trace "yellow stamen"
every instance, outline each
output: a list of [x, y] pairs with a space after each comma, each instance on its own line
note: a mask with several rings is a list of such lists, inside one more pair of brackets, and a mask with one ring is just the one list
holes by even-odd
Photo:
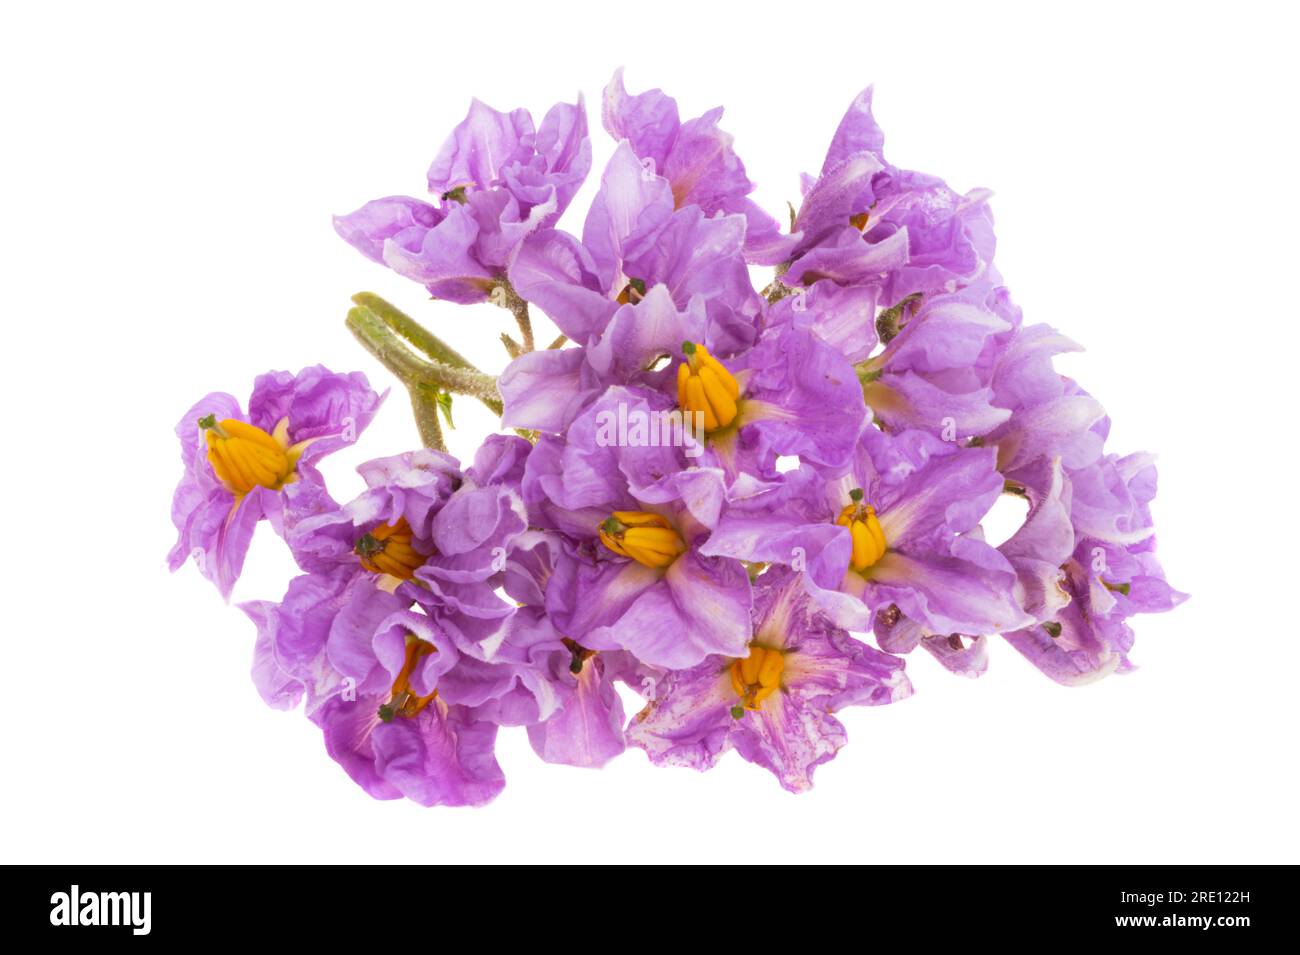
[[293, 479], [294, 459], [278, 427], [276, 437], [255, 426], [236, 419], [227, 419], [217, 422], [213, 415], [200, 420], [199, 424], [205, 434], [208, 461], [219, 480], [236, 495], [245, 495], [259, 485], [276, 491]]
[[682, 411], [688, 414], [703, 413], [705, 432], [726, 428], [736, 419], [740, 394], [739, 384], [729, 371], [701, 345], [687, 342], [682, 345], [686, 359], [678, 368], [678, 401]]
[[779, 689], [784, 669], [784, 654], [781, 650], [751, 645], [747, 658], [734, 660], [729, 670], [732, 686], [745, 709], [758, 710], [763, 701]]
[[403, 666], [393, 683], [389, 702], [379, 708], [379, 716], [385, 723], [396, 717], [411, 718], [415, 716], [437, 697], [437, 690], [425, 696], [417, 696], [411, 691], [409, 682], [411, 674], [418, 663], [424, 656], [436, 652], [436, 648], [429, 642], [418, 639], [413, 634], [408, 634], [406, 640], [405, 658]]
[[862, 493], [858, 488], [851, 495], [853, 502], [843, 508], [835, 523], [850, 529], [852, 543], [851, 565], [854, 570], [862, 571], [876, 564], [886, 554], [887, 544], [883, 530], [873, 506], [861, 504]]
[[865, 231], [869, 220], [869, 213], [863, 212], [849, 217], [850, 224], [860, 231]]
[[668, 566], [687, 550], [687, 545], [681, 536], [663, 516], [650, 512], [616, 511], [599, 526], [599, 536], [603, 544], [617, 554], [630, 558], [648, 567], [661, 568]]
[[357, 541], [354, 549], [363, 568], [373, 573], [386, 574], [401, 580], [410, 580], [428, 557], [416, 550], [412, 543], [413, 533], [404, 516], [394, 524], [385, 524], [375, 528]]

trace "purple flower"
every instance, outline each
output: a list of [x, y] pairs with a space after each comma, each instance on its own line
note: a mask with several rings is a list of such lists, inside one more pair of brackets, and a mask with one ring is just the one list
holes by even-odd
[[781, 235], [778, 223], [747, 197], [754, 188], [732, 146], [732, 137], [717, 127], [723, 111], [720, 106], [695, 119], [680, 122], [676, 101], [657, 88], [632, 96], [625, 91], [620, 67], [605, 90], [602, 117], [605, 128], [615, 139], [626, 140], [649, 174], [659, 175], [668, 181], [676, 209], [697, 205], [707, 216], [733, 212], [745, 216], [746, 230], [744, 249], [748, 261], [771, 266], [784, 259], [794, 244], [794, 237]]
[[[993, 380], [1020, 320], [1019, 310], [1011, 303], [1005, 289], [980, 284], [958, 292], [924, 296], [906, 302], [884, 321], [891, 336], [883, 350], [856, 365], [866, 401], [876, 418], [890, 431], [920, 429], [950, 441], [986, 436], [1012, 416], [1010, 404], [1000, 406]], [[833, 320], [814, 325], [820, 335]]]
[[730, 332], [709, 319], [704, 301], [696, 296], [684, 309], [674, 302], [666, 285], [654, 284], [638, 302], [618, 305], [600, 330], [577, 347], [528, 353], [510, 362], [499, 381], [505, 404], [503, 424], [561, 434], [575, 416], [612, 385], [636, 385], [675, 394], [677, 365], [687, 357], [682, 352], [682, 342], [698, 343], [722, 354], [735, 347]]
[[172, 516], [179, 537], [168, 558], [173, 572], [192, 556], [202, 574], [216, 584], [223, 597], [228, 598], [241, 571], [256, 525], [265, 518], [282, 534], [285, 501], [312, 495], [323, 485], [314, 463], [330, 452], [355, 441], [373, 417], [383, 397], [373, 391], [362, 373], [336, 374], [318, 365], [298, 373], [272, 372], [258, 377], [245, 414], [236, 398], [226, 393], [213, 393], [200, 400], [182, 418], [175, 431], [180, 442], [184, 472], [173, 497]]
[[621, 304], [636, 303], [658, 284], [666, 287], [673, 302], [683, 311], [698, 297], [703, 303], [709, 321], [725, 331], [733, 348], [751, 342], [761, 303], [751, 284], [743, 252], [745, 221], [741, 215], [708, 216], [697, 206], [676, 209], [668, 182], [647, 173], [627, 143], [620, 145], [603, 173], [601, 185], [585, 221], [582, 239], [552, 228], [528, 237], [510, 267], [510, 281], [520, 296], [542, 309], [570, 339], [584, 345], [603, 331]]
[[575, 105], [557, 104], [550, 109], [537, 130], [528, 111], [520, 108], [507, 114], [496, 111], [475, 98], [464, 121], [456, 127], [431, 164], [428, 174], [429, 192], [439, 195], [463, 189], [466, 195], [501, 187], [525, 207], [539, 207], [553, 202], [555, 218], [565, 210], [590, 170], [590, 149], [585, 110], [580, 96]]
[[410, 607], [412, 600], [401, 587], [433, 552], [432, 521], [462, 479], [456, 460], [441, 452], [422, 450], [365, 463], [358, 468], [369, 487], [348, 505], [337, 505], [321, 485], [293, 499], [285, 514], [286, 538], [297, 562], [308, 572], [292, 580], [280, 604], [260, 602], [242, 605], [260, 629], [253, 678], [266, 702], [278, 708], [292, 708], [306, 695], [309, 717], [344, 679], [364, 680], [376, 666], [371, 643], [382, 621]]
[[518, 664], [482, 661], [460, 653], [456, 640], [423, 612], [404, 609], [410, 602], [369, 586], [339, 593], [327, 575], [311, 574], [296, 578], [282, 604], [254, 603], [244, 607], [260, 630], [253, 677], [268, 704], [289, 709], [306, 696], [306, 715], [323, 730], [328, 751], [368, 793], [378, 799], [405, 796], [425, 805], [478, 805], [493, 798], [505, 783], [492, 752], [498, 725], [524, 724], [550, 718], [567, 697], [551, 692], [549, 706], [538, 709], [540, 674]]
[[999, 466], [1014, 483], [1018, 471], [1041, 460], [1060, 458], [1068, 471], [1085, 468], [1099, 460], [1110, 424], [1100, 403], [1071, 380], [1057, 373], [1051, 359], [1057, 353], [1080, 350], [1079, 346], [1044, 324], [1019, 328], [998, 361], [991, 383], [995, 404], [1014, 410], [1011, 416], [985, 436], [984, 444], [997, 447]]
[[667, 674], [649, 705], [633, 719], [628, 731], [629, 741], [643, 749], [657, 765], [683, 765], [702, 770], [711, 768], [733, 746], [744, 758], [770, 770], [787, 790], [798, 793], [811, 788], [815, 767], [831, 759], [848, 740], [844, 728], [832, 714], [849, 705], [881, 705], [905, 698], [912, 692], [901, 660], [864, 645], [836, 626], [811, 601], [798, 573], [775, 567], [757, 578], [754, 591], [753, 640], [745, 653], [731, 658], [711, 657], [691, 668]]
[[613, 677], [608, 668], [611, 663], [631, 660], [630, 656], [616, 652], [596, 653], [578, 648], [574, 652], [569, 678], [573, 683], [573, 691], [559, 710], [545, 720], [528, 725], [528, 739], [535, 753], [546, 762], [588, 768], [601, 767], [625, 750], [624, 727], [626, 719]]
[[430, 619], [454, 641], [465, 660], [512, 667], [517, 679], [517, 692], [500, 695], [488, 712], [500, 725], [529, 725], [548, 718], [573, 694], [574, 682], [567, 674], [570, 651], [544, 611], [543, 593], [553, 541], [547, 533], [530, 529], [520, 487], [531, 445], [520, 437], [493, 435], [484, 442], [458, 488], [432, 522], [432, 554], [400, 593], [417, 602]]
[[1070, 601], [1062, 585], [1062, 568], [1074, 549], [1076, 540], [1070, 512], [1071, 486], [1060, 458], [1041, 459], [1018, 473], [1021, 483], [1011, 485], [1021, 489], [1028, 504], [1028, 512], [1022, 526], [997, 548], [1016, 569], [1020, 600], [1026, 611], [1039, 623], [1049, 620]]
[[[789, 322], [773, 321], [754, 344], [729, 356], [716, 344], [726, 337], [708, 320], [697, 299], [687, 311], [679, 311], [662, 286], [654, 286], [638, 304], [621, 306], [604, 331], [585, 347], [525, 355], [511, 363], [501, 378], [506, 424], [560, 433], [611, 386], [636, 386], [677, 397], [678, 425], [693, 463], [722, 468], [729, 481], [744, 470], [771, 476], [778, 456], [795, 455], [814, 467], [836, 470], [847, 465], [867, 416], [856, 372], [845, 357], [811, 331]], [[701, 391], [692, 394], [693, 378]]]
[[[1033, 489], [1024, 491], [1029, 505], [1027, 517], [1016, 533], [997, 548], [1014, 570], [1016, 577], [1014, 593], [1027, 615], [1037, 622], [1048, 621], [1070, 602], [1070, 598], [1062, 584], [1062, 567], [1074, 547], [1074, 532], [1070, 521], [1067, 482], [1058, 458], [1053, 461], [1040, 460], [1033, 470]], [[878, 645], [887, 652], [905, 655], [920, 645], [952, 672], [969, 677], [980, 677], [988, 668], [988, 639], [984, 633], [935, 632], [922, 623], [904, 616], [897, 606], [891, 605], [875, 612], [873, 629]]]
[[529, 527], [520, 489], [524, 466], [532, 445], [518, 436], [492, 435], [486, 440], [443, 508], [430, 521], [430, 557], [416, 570], [406, 592], [460, 639], [462, 651], [486, 659], [484, 644], [498, 645], [501, 627], [507, 623], [516, 605], [497, 595], [503, 583], [510, 553]]
[[527, 725], [550, 719], [574, 692], [550, 674], [551, 657], [566, 650], [545, 621], [529, 617], [537, 634], [530, 643], [519, 636], [528, 628], [514, 628], [489, 649], [445, 622], [473, 616], [484, 585], [500, 577], [499, 569], [478, 559], [481, 549], [524, 530], [523, 521], [508, 506], [507, 537], [500, 537], [503, 515], [483, 497], [499, 492], [515, 502], [528, 442], [499, 436], [489, 440], [464, 475], [450, 456], [428, 449], [367, 463], [359, 469], [370, 487], [347, 506], [334, 505], [322, 491], [290, 511], [289, 544], [308, 573], [294, 580], [280, 605], [257, 603], [244, 607], [260, 629], [253, 676], [267, 703], [285, 709], [306, 697], [306, 714], [324, 730], [328, 751], [370, 794], [380, 799], [404, 795], [426, 805], [481, 804], [498, 793], [504, 782], [491, 751], [498, 725]]
[[298, 564], [310, 573], [292, 582], [279, 613], [284, 616], [292, 606], [299, 611], [277, 624], [278, 653], [286, 659], [281, 668], [295, 677], [324, 652], [334, 673], [362, 682], [376, 665], [371, 643], [379, 624], [394, 613], [408, 609], [413, 599], [404, 586], [434, 553], [433, 522], [463, 478], [455, 459], [439, 451], [421, 450], [365, 463], [358, 468], [369, 487], [346, 505], [336, 505], [323, 490], [303, 496], [288, 509], [286, 538]]
[[[725, 363], [737, 382], [734, 419], [708, 434], [704, 463], [715, 463], [727, 473], [730, 484], [741, 472], [774, 478], [777, 457], [797, 456], [805, 465], [827, 473], [842, 473], [848, 466], [868, 420], [861, 389], [853, 367], [844, 356], [809, 331], [790, 324], [772, 323], [765, 329], [755, 346]], [[684, 407], [695, 407], [688, 399]]]
[[421, 614], [403, 611], [388, 616], [373, 635], [373, 664], [362, 679], [345, 679], [309, 716], [323, 731], [327, 752], [374, 798], [406, 797], [423, 805], [480, 805], [494, 798], [504, 787], [504, 777], [493, 755], [497, 724], [476, 712], [512, 689], [515, 682], [510, 668], [464, 661], [449, 640]]
[[369, 258], [425, 286], [436, 297], [459, 302], [483, 301], [491, 288], [503, 282], [519, 246], [528, 235], [557, 221], [589, 171], [591, 159], [585, 112], [580, 98], [576, 105], [556, 104], [536, 130], [526, 109], [503, 114], [474, 99], [467, 116], [443, 146], [428, 172], [429, 189], [439, 200], [437, 205], [401, 196], [374, 200], [349, 215], [334, 218], [337, 233]]
[[[555, 105], [536, 126], [527, 111], [498, 112], [476, 100], [428, 168], [429, 201], [394, 195], [335, 219], [336, 231], [359, 251], [447, 300], [508, 305], [526, 332], [525, 304], [552, 318], [564, 336], [545, 351], [504, 340], [513, 359], [497, 380], [506, 430], [485, 440], [469, 466], [430, 448], [363, 463], [364, 491], [341, 505], [316, 472], [315, 459], [355, 439], [381, 402], [363, 379], [318, 369], [259, 377], [246, 414], [231, 395], [208, 395], [178, 427], [186, 473], [175, 495], [173, 570], [191, 554], [228, 597], [258, 521], [268, 518], [301, 569], [280, 599], [241, 605], [258, 630], [251, 675], [268, 706], [303, 709], [340, 765], [370, 796], [436, 805], [483, 805], [505, 786], [494, 752], [498, 727], [521, 727], [544, 762], [596, 768], [635, 745], [655, 763], [710, 768], [731, 747], [799, 793], [846, 741], [840, 707], [888, 703], [911, 694], [901, 655], [921, 647], [954, 674], [983, 675], [998, 634], [1057, 682], [1076, 685], [1130, 669], [1131, 617], [1181, 603], [1155, 556], [1153, 459], [1105, 452], [1111, 423], [1100, 403], [1053, 363], [1077, 345], [1046, 325], [1026, 325], [992, 261], [995, 243], [985, 189], [960, 195], [938, 178], [891, 165], [865, 90], [840, 121], [818, 177], [805, 177], [788, 233], [749, 198], [754, 189], [715, 108], [687, 121], [661, 89], [630, 95], [618, 70], [603, 95], [602, 122], [617, 142], [577, 236], [556, 227], [592, 163], [583, 102]], [[492, 405], [490, 378], [400, 361], [396, 336], [419, 342], [418, 329], [373, 323], [357, 335], [417, 398], [467, 389]], [[982, 521], [1003, 494], [1026, 506], [1024, 523], [999, 546], [986, 542]], [[751, 267], [775, 265], [775, 280], [756, 292]], [[629, 723], [622, 703], [629, 688], [647, 704]], [[876, 648], [849, 636], [871, 629]]]
[[556, 562], [561, 558], [564, 545], [561, 537], [553, 532], [530, 530], [512, 541], [501, 590], [517, 604], [499, 637], [490, 638], [494, 643], [494, 659], [507, 659], [525, 663], [535, 677], [545, 681], [561, 701], [551, 713], [529, 722], [527, 735], [534, 750], [544, 761], [583, 767], [599, 767], [623, 752], [625, 715], [615, 684], [622, 681], [643, 694], [646, 682], [655, 679], [657, 671], [640, 663], [626, 651], [594, 651], [567, 637], [560, 637], [545, 611], [545, 595], [550, 588]]
[[[997, 549], [1016, 571], [1016, 597], [1033, 622], [1003, 635], [1043, 671], [1058, 682], [1073, 685], [1130, 669], [1126, 654], [1134, 639], [1126, 618], [1136, 613], [1169, 610], [1186, 598], [1168, 585], [1154, 555], [1154, 532], [1148, 505], [1155, 492], [1155, 469], [1147, 455], [1101, 455], [1110, 423], [1098, 402], [1052, 367], [1052, 355], [1078, 347], [1051, 329], [1041, 325], [1016, 328], [996, 357], [990, 382], [993, 403], [1012, 412], [981, 441], [995, 451], [1006, 490], [1024, 497], [1030, 509], [1021, 528]], [[900, 654], [923, 645], [954, 671], [977, 676], [988, 664], [982, 634], [936, 632], [890, 606], [875, 617], [875, 631], [881, 647]]]
[[644, 693], [644, 684], [652, 685], [660, 671], [641, 664], [630, 654], [623, 651], [592, 651], [570, 640], [568, 661], [556, 657], [555, 663], [563, 668], [555, 673], [555, 679], [571, 685], [572, 689], [559, 709], [549, 717], [528, 727], [528, 737], [533, 750], [546, 762], [589, 768], [601, 767], [626, 749], [624, 729], [626, 721], [623, 705], [616, 688], [617, 682], [623, 682]]
[[321, 487], [297, 497], [288, 510], [286, 538], [299, 565], [309, 571], [330, 572], [338, 568], [390, 578], [389, 589], [395, 589], [398, 581], [409, 580], [434, 551], [434, 519], [464, 479], [457, 461], [445, 452], [423, 449], [363, 463], [357, 469], [368, 487], [358, 497], [344, 505], [337, 505]]
[[809, 589], [841, 626], [867, 630], [873, 611], [893, 605], [935, 634], [986, 634], [1018, 628], [1030, 620], [1014, 595], [1015, 570], [1005, 557], [982, 540], [978, 523], [1004, 488], [992, 450], [957, 446], [915, 430], [892, 436], [867, 427], [850, 474], [830, 480], [805, 465], [774, 480], [740, 480], [730, 490], [727, 508], [703, 552], [751, 561], [774, 562], [805, 570]]
[[507, 553], [528, 527], [518, 489], [529, 444], [520, 437], [491, 436], [464, 474], [445, 452], [422, 450], [366, 463], [358, 469], [370, 486], [355, 500], [339, 507], [321, 493], [308, 506], [290, 510], [288, 540], [300, 565], [312, 573], [300, 585], [322, 609], [304, 620], [304, 634], [294, 639], [307, 647], [307, 658], [323, 647], [333, 670], [361, 682], [375, 665], [372, 641], [382, 620], [417, 603], [435, 628], [455, 645], [469, 667], [509, 665], [515, 691], [495, 693], [488, 709], [479, 713], [502, 725], [524, 725], [547, 717], [561, 704], [565, 688], [553, 686], [546, 672], [546, 653], [563, 653], [563, 643], [544, 618], [516, 619], [516, 606], [496, 594], [505, 577]]
[[776, 300], [767, 307], [766, 325], [789, 324], [810, 331], [852, 363], [857, 364], [871, 356], [879, 341], [876, 328], [880, 292], [876, 286], [840, 286], [830, 281], [822, 280]]
[[475, 719], [467, 708], [449, 706], [435, 699], [410, 718], [400, 717], [385, 722], [375, 715], [375, 705], [386, 698], [382, 694], [348, 701], [338, 696], [329, 699], [316, 718], [323, 732], [327, 751], [370, 796], [379, 799], [408, 798], [424, 806], [479, 806], [493, 800], [503, 789], [506, 781], [493, 753], [498, 727], [491, 722]]
[[[303, 574], [291, 580], [281, 602], [257, 601], [241, 604], [241, 608], [252, 619], [258, 631], [252, 674], [255, 687], [266, 703], [276, 709], [293, 709], [302, 702], [309, 718], [333, 695], [341, 691], [345, 680], [355, 679], [333, 665], [328, 647], [349, 647], [369, 641], [381, 622], [410, 603], [343, 572], [333, 574]], [[358, 668], [367, 673], [371, 667], [367, 660]]]
[[801, 235], [782, 278], [787, 285], [808, 285], [825, 278], [842, 285], [879, 285], [883, 304], [893, 306], [914, 293], [952, 292], [983, 277], [996, 281], [991, 269], [994, 240], [985, 189], [959, 196], [939, 178], [894, 167], [883, 158], [883, 135], [871, 114], [871, 88], [866, 89], [851, 104], [833, 139], [818, 179], [805, 179], [804, 198], [793, 227]]
[[1111, 673], [1131, 670], [1127, 655], [1133, 644], [1133, 632], [1126, 620], [1135, 614], [1167, 611], [1188, 597], [1169, 586], [1155, 555], [1155, 537], [1149, 506], [1156, 493], [1156, 470], [1149, 454], [1109, 455], [1083, 469], [1069, 472], [1067, 498], [1075, 545], [1054, 581], [1063, 598], [1046, 604], [1040, 624], [1005, 634], [1009, 642], [1051, 678], [1068, 685], [1090, 682]]
[[667, 395], [641, 390], [612, 388], [572, 423], [564, 438], [543, 437], [529, 458], [522, 488], [534, 523], [562, 534], [564, 542], [545, 594], [547, 612], [557, 629], [590, 650], [626, 649], [647, 665], [663, 667], [691, 666], [711, 653], [738, 653], [749, 640], [750, 582], [740, 561], [704, 556], [700, 549], [717, 521], [723, 498], [723, 475], [715, 468], [688, 468], [681, 447], [620, 444], [604, 435], [606, 423], [622, 409], [646, 419], [673, 406]]

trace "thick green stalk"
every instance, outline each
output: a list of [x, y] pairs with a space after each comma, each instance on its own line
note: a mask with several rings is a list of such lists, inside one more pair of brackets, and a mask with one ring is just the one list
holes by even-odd
[[440, 424], [438, 394], [448, 392], [471, 395], [497, 410], [501, 405], [495, 378], [473, 369], [452, 366], [418, 356], [383, 319], [368, 307], [358, 305], [350, 310], [347, 317], [348, 328], [362, 345], [402, 382], [409, 392], [420, 435], [426, 446], [445, 450]]
[[485, 400], [499, 400], [496, 377], [471, 368], [455, 367], [419, 356], [390, 330], [384, 322], [371, 310], [362, 306], [357, 306], [349, 311], [347, 321], [348, 327], [363, 345], [405, 383], [417, 381], [437, 387], [441, 390], [473, 396]]
[[[463, 369], [489, 378], [458, 352], [415, 320], [378, 295], [368, 292], [361, 292], [353, 296], [354, 303], [375, 315], [390, 329], [417, 350], [435, 362], [456, 369]], [[498, 416], [502, 414], [503, 408], [500, 398], [496, 394], [494, 379], [490, 395], [473, 394]]]
[[373, 312], [367, 308], [359, 306], [349, 310], [346, 322], [348, 328], [361, 344], [382, 364], [405, 384], [423, 377], [429, 363], [418, 356], [391, 332], [383, 321]]
[[437, 390], [417, 383], [408, 387], [410, 397], [418, 431], [424, 446], [444, 451], [446, 447], [439, 418], [440, 411]]
[[359, 292], [351, 300], [357, 305], [368, 309], [376, 315], [390, 328], [417, 349], [433, 360], [455, 367], [477, 370], [469, 361], [418, 322], [378, 295], [368, 292]]

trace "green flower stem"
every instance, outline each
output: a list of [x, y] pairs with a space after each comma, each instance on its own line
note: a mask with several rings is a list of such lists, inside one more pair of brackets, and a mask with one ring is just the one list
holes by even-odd
[[357, 305], [368, 309], [376, 315], [390, 328], [418, 350], [434, 360], [450, 366], [477, 370], [470, 362], [414, 319], [407, 315], [378, 295], [368, 292], [359, 292], [351, 300]]
[[439, 411], [438, 393], [445, 392], [472, 395], [500, 414], [501, 401], [495, 377], [472, 369], [455, 367], [418, 356], [381, 317], [367, 307], [358, 305], [350, 310], [347, 317], [347, 327], [365, 348], [402, 382], [410, 394], [420, 435], [426, 446], [446, 450], [437, 418]]
[[[415, 320], [378, 295], [368, 292], [361, 292], [353, 296], [353, 302], [376, 316], [389, 328], [414, 348], [435, 362], [456, 369], [463, 369], [489, 378], [458, 352]], [[474, 394], [492, 411], [500, 417], [503, 410], [502, 403], [496, 392], [494, 379], [493, 386], [489, 395]]]
[[514, 313], [521, 332], [523, 352], [532, 352], [535, 348], [535, 344], [534, 335], [528, 310], [526, 304], [522, 310]]
[[425, 447], [443, 451], [447, 450], [443, 437], [439, 415], [440, 411], [437, 390], [426, 385], [416, 383], [408, 386], [409, 393], [418, 431]]
[[406, 384], [417, 382], [455, 393], [473, 396], [486, 401], [500, 398], [495, 377], [476, 370], [454, 367], [419, 356], [394, 334], [380, 318], [367, 308], [356, 306], [348, 312], [347, 325], [354, 335], [381, 363]]
[[521, 334], [522, 341], [521, 352], [531, 352], [535, 350], [535, 339], [530, 317], [528, 303], [522, 299], [508, 282], [503, 282], [493, 289], [489, 299], [494, 303], [509, 310], [515, 318]]

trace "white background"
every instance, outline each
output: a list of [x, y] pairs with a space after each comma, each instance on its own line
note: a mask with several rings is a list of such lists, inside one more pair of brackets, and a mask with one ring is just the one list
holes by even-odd
[[[2, 411], [4, 744], [0, 856], [5, 862], [464, 861], [1253, 862], [1297, 860], [1296, 389], [1296, 25], [1285, 4], [1055, 5], [809, 3], [785, 4], [479, 5], [212, 4], [8, 5], [3, 15], [0, 270], [3, 280]], [[600, 772], [545, 765], [534, 757], [521, 730], [503, 731], [498, 754], [510, 784], [485, 810], [445, 810], [370, 801], [324, 753], [317, 731], [299, 715], [267, 710], [247, 679], [254, 629], [191, 568], [167, 575], [170, 493], [180, 473], [173, 424], [199, 395], [221, 389], [245, 397], [258, 372], [321, 363], [389, 380], [342, 327], [351, 293], [371, 288], [424, 319], [481, 365], [499, 371], [504, 311], [427, 302], [419, 288], [368, 262], [335, 237], [328, 218], [380, 195], [422, 194], [427, 164], [474, 94], [503, 110], [587, 94], [598, 170], [613, 149], [598, 120], [599, 91], [620, 63], [632, 91], [663, 85], [691, 117], [720, 102], [762, 203], [779, 214], [803, 171], [815, 172], [844, 107], [871, 81], [892, 162], [942, 175], [958, 189], [993, 188], [1001, 269], [1029, 320], [1051, 322], [1090, 349], [1062, 365], [1103, 401], [1114, 419], [1112, 451], [1157, 450], [1162, 484], [1155, 510], [1168, 577], [1193, 598], [1173, 614], [1137, 619], [1136, 673], [1073, 691], [1052, 684], [1003, 643], [983, 680], [956, 679], [921, 653], [907, 662], [918, 694], [894, 706], [843, 712], [852, 741], [799, 798], [732, 753], [710, 774], [654, 768], [635, 750]], [[412, 446], [415, 430], [399, 392], [357, 448], [328, 460], [325, 472], [340, 497], [360, 488], [354, 464]], [[279, 598], [292, 567], [278, 540], [263, 526], [235, 599]], [[493, 423], [462, 399], [451, 448], [464, 456]], [[595, 174], [564, 222], [577, 232]]]

